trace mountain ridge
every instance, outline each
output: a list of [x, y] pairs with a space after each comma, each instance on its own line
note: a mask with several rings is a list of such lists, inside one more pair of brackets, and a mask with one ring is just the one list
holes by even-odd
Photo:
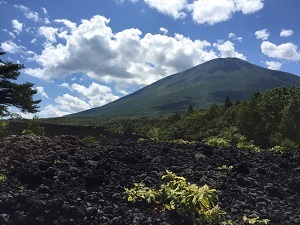
[[110, 118], [113, 117], [124, 117], [157, 116], [168, 114], [185, 112], [190, 104], [196, 108], [207, 108], [210, 104], [215, 103], [219, 104], [223, 103], [226, 96], [229, 96], [233, 101], [246, 99], [250, 98], [254, 91], [264, 92], [269, 89], [284, 86], [288, 87], [295, 86], [300, 86], [300, 77], [290, 73], [272, 70], [258, 66], [237, 58], [218, 58], [206, 62], [181, 72], [168, 76], [117, 100], [100, 107], [94, 108], [77, 113], [68, 115], [70, 117], [82, 117], [98, 116]]

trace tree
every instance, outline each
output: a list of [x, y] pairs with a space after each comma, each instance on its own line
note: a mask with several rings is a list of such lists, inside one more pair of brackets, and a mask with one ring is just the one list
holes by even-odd
[[[11, 81], [16, 80], [20, 74], [19, 70], [26, 68], [21, 64], [15, 64], [11, 62], [3, 62], [0, 58], [0, 116], [5, 116], [9, 115], [8, 108], [10, 106], [14, 106], [20, 109], [25, 113], [29, 112], [30, 113], [36, 113], [38, 108], [38, 104], [42, 100], [33, 100], [33, 95], [37, 93], [37, 92], [33, 87], [34, 84], [27, 82], [22, 84], [18, 84]], [[5, 54], [4, 52], [0, 52], [0, 56]]]
[[227, 109], [233, 106], [233, 104], [229, 96], [226, 96], [224, 105], [225, 109]]
[[193, 114], [194, 112], [194, 110], [191, 104], [190, 103], [188, 110], [188, 114]]

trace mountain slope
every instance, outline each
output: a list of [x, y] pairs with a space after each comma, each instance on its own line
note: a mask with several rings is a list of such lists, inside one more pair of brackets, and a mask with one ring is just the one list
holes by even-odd
[[74, 114], [67, 115], [73, 117], [87, 117], [91, 116], [112, 117], [147, 116], [160, 115], [172, 113], [179, 113], [186, 112], [190, 104], [195, 108], [207, 108], [210, 104], [215, 103], [219, 104], [224, 102], [225, 97], [228, 96], [234, 101], [250, 98], [254, 90], [263, 92], [269, 89], [284, 86], [289, 87], [294, 86], [300, 86], [300, 77], [295, 75], [283, 72], [267, 69], [236, 58], [219, 58], [204, 63], [182, 72], [169, 76], [139, 90], [129, 95], [119, 99], [106, 105]]

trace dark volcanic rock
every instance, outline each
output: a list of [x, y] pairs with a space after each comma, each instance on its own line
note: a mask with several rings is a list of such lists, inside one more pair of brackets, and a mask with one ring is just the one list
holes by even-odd
[[[138, 142], [107, 139], [98, 145], [86, 145], [80, 141], [78, 137], [65, 135], [54, 137], [10, 136], [0, 141], [0, 173], [7, 176], [7, 180], [0, 182], [0, 225], [52, 225], [56, 224], [63, 225], [107, 224], [113, 225], [150, 224], [162, 225], [177, 224], [193, 224], [187, 218], [176, 213], [155, 211], [150, 205], [140, 204], [129, 204], [123, 198], [124, 187], [130, 187], [135, 182], [143, 182], [147, 185], [153, 186], [161, 184], [160, 177], [166, 170], [170, 170], [182, 176], [186, 177], [189, 182], [199, 185], [207, 184], [218, 190], [218, 195], [220, 199], [220, 207], [227, 212], [227, 219], [240, 220], [244, 215], [270, 219], [270, 225], [300, 225], [300, 155], [279, 156], [269, 152], [255, 153], [245, 152], [234, 149], [212, 149], [200, 144], [196, 146], [181, 145], [169, 143]], [[223, 170], [217, 169], [225, 165], [233, 166], [233, 170]]]

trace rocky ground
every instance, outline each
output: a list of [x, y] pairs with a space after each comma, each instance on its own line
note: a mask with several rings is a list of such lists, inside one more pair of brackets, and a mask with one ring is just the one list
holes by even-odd
[[[269, 224], [284, 225], [300, 225], [300, 155], [275, 155], [269, 152], [259, 153], [253, 153], [231, 149], [213, 149], [200, 144], [193, 146], [168, 143], [141, 142], [110, 139], [102, 140], [99, 145], [91, 145], [83, 143], [78, 137], [67, 135], [52, 137], [39, 137], [12, 135], [0, 141], [0, 173], [3, 177], [0, 181], [0, 224], [27, 225], [71, 225], [80, 224], [84, 225], [93, 224], [113, 225], [152, 224], [162, 225], [173, 224], [191, 224], [187, 219], [174, 213], [156, 211], [142, 204], [129, 204], [123, 198], [124, 188], [132, 186], [133, 182], [143, 182], [148, 186], [159, 186], [161, 174], [168, 170], [183, 176], [190, 182], [199, 185], [207, 184], [212, 187], [217, 189], [220, 200], [219, 206], [228, 213], [226, 219], [239, 220], [245, 215], [249, 217], [257, 216], [271, 220]], [[221, 170], [217, 168], [224, 165], [233, 166], [232, 170]]]

